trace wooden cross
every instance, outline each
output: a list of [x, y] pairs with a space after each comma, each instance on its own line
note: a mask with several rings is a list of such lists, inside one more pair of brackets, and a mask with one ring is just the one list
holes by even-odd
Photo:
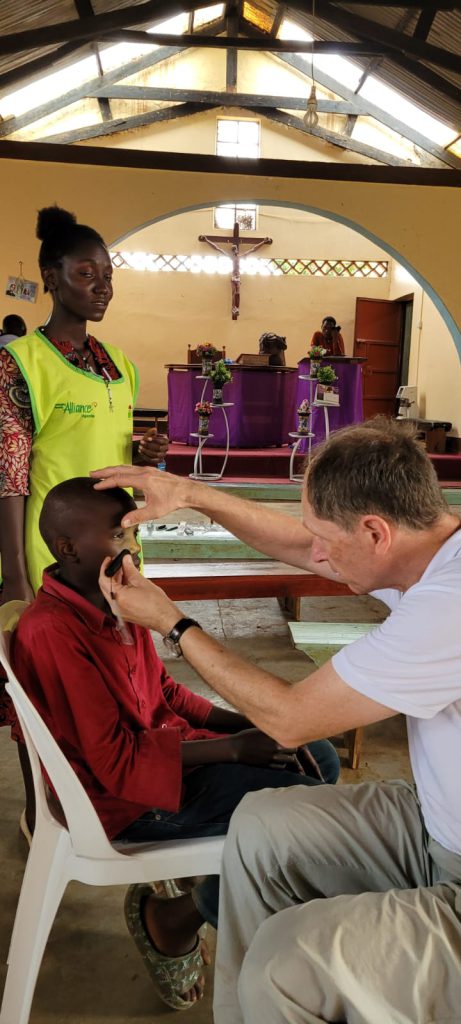
[[[218, 252], [226, 256], [231, 256], [232, 262], [231, 285], [232, 290], [231, 305], [232, 320], [237, 320], [239, 315], [240, 301], [240, 257], [241, 255], [240, 246], [245, 245], [251, 245], [251, 249], [247, 249], [245, 255], [249, 255], [264, 245], [272, 244], [272, 239], [268, 237], [260, 238], [245, 238], [240, 236], [239, 229], [239, 223], [234, 223], [233, 235], [227, 236], [213, 236], [199, 235], [199, 241], [205, 242], [212, 248]], [[221, 247], [218, 243], [231, 245], [230, 253]]]

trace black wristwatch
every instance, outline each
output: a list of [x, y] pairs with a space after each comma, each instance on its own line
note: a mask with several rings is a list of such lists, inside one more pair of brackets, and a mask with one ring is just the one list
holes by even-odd
[[180, 644], [180, 640], [185, 631], [192, 626], [202, 629], [201, 625], [196, 620], [186, 617], [182, 617], [169, 632], [169, 633], [162, 637], [163, 642], [173, 656], [179, 658], [182, 656], [182, 652]]

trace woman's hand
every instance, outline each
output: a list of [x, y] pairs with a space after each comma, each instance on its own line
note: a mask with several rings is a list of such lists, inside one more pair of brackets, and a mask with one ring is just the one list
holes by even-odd
[[122, 567], [111, 579], [105, 575], [105, 571], [111, 560], [107, 557], [102, 564], [99, 579], [100, 588], [114, 615], [157, 631], [162, 635], [167, 634], [182, 616], [181, 612], [160, 588], [144, 578], [135, 567], [130, 555], [123, 557]]
[[154, 427], [145, 432], [139, 442], [138, 451], [138, 464], [142, 465], [155, 466], [160, 462], [164, 461], [168, 447], [169, 442], [166, 436], [158, 433], [156, 428]]
[[95, 489], [106, 489], [118, 486], [125, 488], [132, 487], [143, 492], [146, 502], [145, 506], [124, 516], [122, 520], [122, 526], [126, 527], [157, 518], [177, 509], [191, 507], [187, 497], [191, 487], [191, 481], [150, 467], [122, 465], [91, 471], [90, 475], [98, 480], [95, 484]]

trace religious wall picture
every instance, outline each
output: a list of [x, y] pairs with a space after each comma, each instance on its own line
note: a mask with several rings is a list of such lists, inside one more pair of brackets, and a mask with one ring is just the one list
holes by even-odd
[[19, 277], [10, 276], [8, 279], [5, 294], [10, 297], [34, 303], [36, 302], [38, 287], [38, 282], [35, 282]]

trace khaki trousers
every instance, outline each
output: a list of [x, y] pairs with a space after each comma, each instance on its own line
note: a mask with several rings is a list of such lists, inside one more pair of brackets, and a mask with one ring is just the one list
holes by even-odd
[[322, 1021], [352, 1024], [443, 1024], [461, 1023], [461, 857], [450, 853], [427, 836], [414, 787], [403, 782], [267, 790], [246, 796], [233, 816], [225, 848], [221, 888], [215, 987], [215, 1024], [317, 1024]]

